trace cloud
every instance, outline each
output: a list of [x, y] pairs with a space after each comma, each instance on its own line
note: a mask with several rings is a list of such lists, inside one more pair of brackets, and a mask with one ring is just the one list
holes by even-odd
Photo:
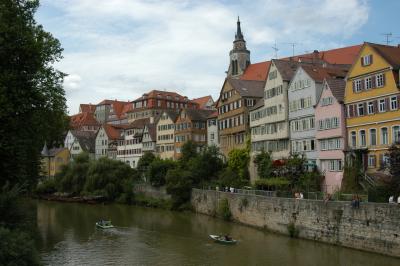
[[96, 103], [105, 98], [127, 100], [132, 100], [152, 89], [163, 89], [175, 91], [193, 98], [209, 94], [217, 97], [225, 76], [229, 61], [229, 55], [236, 27], [236, 15], [240, 14], [245, 38], [252, 55], [252, 63], [268, 59], [272, 54], [272, 45], [276, 40], [280, 47], [280, 55], [291, 52], [291, 47], [284, 42], [295, 42], [302, 43], [301, 49], [312, 50], [344, 42], [368, 20], [368, 2], [355, 0], [297, 1], [271, 1], [267, 0], [234, 2], [226, 1], [156, 1], [111, 0], [107, 1], [89, 0], [43, 0], [37, 16], [39, 22], [61, 42], [64, 48], [64, 59], [56, 65], [60, 70], [69, 74], [64, 84], [66, 90], [70, 113], [77, 112], [79, 104], [87, 102]]

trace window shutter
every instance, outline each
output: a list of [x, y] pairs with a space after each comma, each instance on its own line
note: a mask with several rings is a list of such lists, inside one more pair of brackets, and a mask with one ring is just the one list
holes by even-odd
[[355, 91], [355, 81], [352, 81], [352, 87], [354, 93]]
[[372, 77], [371, 75], [372, 83], [372, 88], [376, 88], [376, 77], [374, 74]]
[[373, 103], [374, 109], [374, 113], [378, 113], [378, 104], [377, 100], [374, 100]]
[[381, 74], [383, 75], [383, 86], [385, 86], [386, 82], [386, 77], [385, 73]]
[[363, 103], [364, 115], [368, 114], [367, 113], [367, 103], [365, 102]]
[[370, 64], [374, 63], [373, 62], [373, 55], [371, 53], [370, 58]]
[[361, 90], [365, 90], [365, 79], [361, 79]]
[[364, 66], [364, 57], [361, 57], [361, 65]]
[[390, 99], [389, 98], [385, 98], [385, 111], [389, 111], [390, 109]]
[[398, 95], [397, 98], [397, 105], [399, 109], [400, 107], [400, 95]]
[[356, 115], [355, 105], [354, 104], [349, 107], [351, 107], [350, 111], [351, 109], [351, 116], [353, 117], [357, 116]]

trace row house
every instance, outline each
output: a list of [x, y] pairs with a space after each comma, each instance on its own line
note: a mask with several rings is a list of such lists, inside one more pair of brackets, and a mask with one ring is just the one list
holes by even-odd
[[400, 111], [399, 107], [400, 103], [399, 80], [400, 58], [400, 47], [368, 43], [364, 44], [356, 60], [349, 72], [347, 79], [344, 102], [346, 107], [346, 122], [348, 142], [350, 151], [360, 151], [365, 171], [373, 176], [377, 176], [384, 173], [385, 166], [388, 161], [388, 149], [391, 145], [400, 141]]
[[344, 79], [325, 79], [323, 83], [323, 88], [321, 96], [315, 108], [315, 124], [317, 128], [316, 136], [317, 146], [317, 153], [319, 161], [319, 169], [325, 175], [324, 184], [324, 188], [326, 192], [331, 193], [340, 189], [341, 184], [343, 177], [344, 162], [345, 156], [344, 151], [346, 148], [347, 143], [345, 121], [345, 110], [343, 102], [346, 83]]
[[197, 103], [199, 109], [210, 110], [214, 110], [215, 108], [215, 104], [213, 99], [212, 96], [208, 95], [203, 97], [192, 99], [192, 102]]
[[220, 145], [219, 139], [218, 122], [218, 113], [219, 112], [215, 111], [208, 116], [207, 121], [207, 145], [210, 146], [214, 146], [219, 147]]
[[289, 112], [290, 139], [291, 141], [291, 152], [303, 155], [307, 160], [307, 165], [310, 170], [316, 167], [318, 163], [317, 160], [318, 156], [316, 142], [315, 106], [319, 100], [322, 92], [324, 78], [344, 78], [347, 72], [348, 66], [344, 65], [340, 66], [313, 65], [306, 65], [302, 64], [297, 69], [290, 83], [288, 92]]
[[97, 132], [100, 126], [100, 124], [94, 117], [94, 113], [88, 112], [82, 112], [75, 115], [70, 116], [70, 128], [74, 130], [86, 131]]
[[122, 137], [121, 133], [123, 128], [119, 126], [115, 125], [107, 124], [103, 124], [100, 128], [96, 135], [95, 148], [96, 153], [94, 158], [98, 159], [101, 157], [107, 157], [111, 159], [117, 159], [117, 150], [118, 142]]
[[88, 154], [90, 158], [95, 158], [95, 147], [96, 133], [89, 131], [85, 131], [69, 130], [69, 131], [66, 138], [68, 138], [68, 136], [72, 136], [72, 142], [68, 142], [70, 141], [70, 139], [66, 140], [66, 144], [68, 145], [64, 146], [69, 149], [69, 152], [72, 160], [79, 154], [84, 152]]
[[226, 78], [221, 91], [219, 99], [217, 103], [218, 117], [218, 128], [220, 139], [220, 145], [221, 151], [226, 157], [233, 148], [244, 148], [246, 144], [246, 139], [248, 138], [249, 126], [249, 108], [253, 107], [263, 96], [264, 81], [259, 81], [243, 80], [230, 78]]
[[209, 115], [214, 111], [210, 110], [205, 110], [197, 109], [199, 110], [187, 109], [181, 109], [176, 119], [175, 124], [175, 133], [174, 131], [175, 139], [175, 154], [174, 158], [178, 159], [182, 156], [181, 149], [185, 142], [190, 141], [194, 142], [197, 146], [199, 150], [203, 147], [207, 145], [207, 119]]
[[132, 108], [127, 114], [128, 122], [133, 122], [134, 120], [153, 117], [154, 118], [159, 115], [165, 110], [168, 110], [176, 112], [183, 108], [195, 109], [199, 109], [199, 104], [195, 102], [190, 100], [186, 97], [174, 92], [162, 91], [157, 90], [153, 90], [148, 93], [143, 94], [141, 97], [135, 100], [131, 103]]
[[172, 110], [167, 111], [163, 111], [160, 116], [156, 124], [156, 138], [157, 136], [156, 145], [156, 152], [158, 156], [162, 159], [173, 159], [175, 154], [175, 123], [178, 113]]
[[122, 134], [123, 139], [119, 140], [117, 148], [117, 159], [128, 164], [131, 167], [136, 169], [138, 162], [142, 156], [143, 152], [143, 143], [142, 145], [143, 132], [145, 125], [149, 124], [150, 119], [139, 119], [123, 127]]
[[281, 60], [273, 59], [271, 63], [267, 77], [268, 77], [264, 88], [264, 97], [250, 113], [251, 143], [252, 141], [252, 155], [262, 150], [269, 151], [273, 159], [279, 159], [288, 157], [290, 152], [289, 146], [288, 99], [288, 86], [299, 64], [297, 61], [289, 60]]
[[48, 149], [47, 144], [45, 143], [41, 153], [41, 176], [49, 178], [53, 177], [58, 173], [60, 172], [63, 166], [68, 164], [69, 163], [70, 155], [69, 150], [66, 148], [54, 148]]
[[155, 153], [156, 151], [157, 136], [156, 135], [156, 123], [148, 123], [150, 124], [146, 124], [143, 131], [143, 136], [142, 140], [143, 146], [143, 153], [148, 152]]

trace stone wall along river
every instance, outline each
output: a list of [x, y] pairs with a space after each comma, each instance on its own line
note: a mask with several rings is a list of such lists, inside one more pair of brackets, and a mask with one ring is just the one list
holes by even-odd
[[359, 208], [352, 208], [350, 202], [327, 202], [312, 200], [299, 200], [287, 198], [269, 197], [203, 190], [193, 189], [192, 194], [192, 204], [196, 212], [211, 215], [216, 215], [221, 199], [227, 199], [234, 220], [244, 224], [266, 229], [288, 235], [290, 228], [298, 233], [299, 237], [378, 253], [400, 257], [400, 207], [396, 204], [370, 203], [361, 203]]

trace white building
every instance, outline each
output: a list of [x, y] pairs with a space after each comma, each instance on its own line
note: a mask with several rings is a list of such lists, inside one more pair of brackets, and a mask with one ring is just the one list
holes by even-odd
[[218, 122], [217, 120], [218, 116], [218, 112], [216, 111], [209, 116], [207, 120], [207, 142], [208, 146], [213, 146], [219, 147], [219, 141], [218, 126]]
[[117, 146], [118, 142], [122, 137], [121, 135], [122, 129], [121, 127], [115, 126], [108, 124], [103, 124], [99, 130], [96, 136], [95, 147], [96, 152], [95, 156], [97, 160], [98, 158], [103, 157], [107, 157], [112, 159], [116, 159], [117, 151]]

